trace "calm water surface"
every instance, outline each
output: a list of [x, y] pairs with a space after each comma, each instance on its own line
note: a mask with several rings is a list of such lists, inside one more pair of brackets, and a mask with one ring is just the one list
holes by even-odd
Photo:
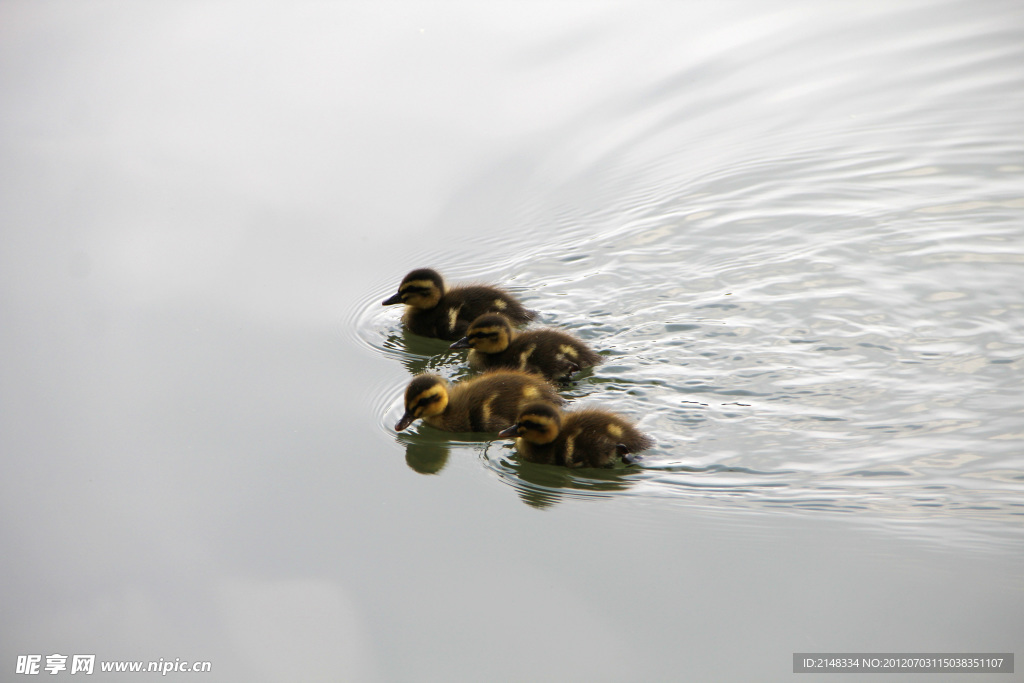
[[[0, 667], [12, 673], [19, 655], [95, 654], [98, 660], [211, 661], [210, 681], [791, 680], [792, 652], [1024, 652], [1024, 125], [1024, 10], [1017, 2], [984, 2], [626, 4], [478, 7], [470, 5], [45, 5], [11, 2], [1, 5], [0, 210], [2, 533]], [[468, 375], [463, 355], [402, 332], [397, 308], [379, 306], [410, 268], [435, 266], [450, 279], [503, 282], [552, 325], [582, 336], [607, 358], [563, 392], [577, 405], [600, 404], [634, 417], [657, 441], [638, 468], [572, 471], [519, 462], [509, 444], [417, 428], [394, 434], [408, 377], [427, 368], [457, 380]]]

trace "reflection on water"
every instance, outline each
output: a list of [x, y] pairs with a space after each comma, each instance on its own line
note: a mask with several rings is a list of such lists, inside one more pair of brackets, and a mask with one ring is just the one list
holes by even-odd
[[406, 462], [411, 469], [421, 474], [437, 474], [444, 468], [448, 461], [450, 451], [448, 438], [444, 438], [438, 434], [439, 430], [429, 430], [424, 429], [422, 433], [417, 433], [410, 430], [399, 432], [396, 438], [404, 446], [406, 455]]
[[531, 463], [511, 457], [509, 447], [495, 448], [496, 443], [485, 451], [485, 460], [500, 477], [514, 488], [524, 503], [536, 508], [545, 508], [554, 505], [567, 495], [579, 497], [600, 497], [627, 490], [634, 485], [635, 466], [622, 465], [606, 469], [576, 469]]
[[428, 372], [445, 375], [449, 379], [460, 376], [451, 372], [458, 373], [458, 367], [453, 365], [452, 358], [460, 354], [449, 349], [450, 342], [418, 336], [403, 329], [399, 332], [389, 334], [382, 344], [382, 348], [388, 351], [390, 355], [398, 359], [412, 375]]

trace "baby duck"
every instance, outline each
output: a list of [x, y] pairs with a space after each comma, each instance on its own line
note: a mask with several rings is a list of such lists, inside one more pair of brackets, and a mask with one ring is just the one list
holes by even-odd
[[406, 310], [403, 317], [404, 324], [415, 334], [452, 341], [464, 336], [470, 322], [482, 314], [493, 311], [503, 313], [516, 325], [524, 324], [534, 318], [535, 312], [528, 310], [514, 297], [501, 289], [484, 285], [469, 285], [447, 288], [442, 277], [433, 269], [417, 269], [407, 274], [401, 283], [397, 293], [384, 301], [381, 305], [406, 304]]
[[421, 374], [412, 379], [405, 392], [405, 413], [394, 428], [400, 432], [420, 417], [428, 424], [438, 429], [459, 432], [496, 432], [516, 419], [523, 404], [539, 400], [560, 404], [564, 402], [551, 385], [535, 374], [509, 370], [495, 370], [452, 385], [436, 374]]
[[516, 438], [517, 451], [526, 461], [570, 467], [611, 467], [618, 455], [629, 464], [636, 461], [628, 455], [653, 446], [654, 440], [642, 433], [628, 420], [614, 413], [596, 408], [585, 408], [563, 414], [555, 405], [542, 401], [535, 401], [523, 406], [515, 424], [499, 433], [499, 438]]
[[489, 313], [476, 318], [468, 327], [466, 336], [451, 345], [451, 349], [470, 348], [469, 363], [476, 369], [507, 367], [540, 374], [551, 380], [566, 378], [578, 371], [601, 363], [604, 359], [583, 342], [570, 334], [551, 329], [530, 330], [516, 334], [507, 318], [503, 314]]

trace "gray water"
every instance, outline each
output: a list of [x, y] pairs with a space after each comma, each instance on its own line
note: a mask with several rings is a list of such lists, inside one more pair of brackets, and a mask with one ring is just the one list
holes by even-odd
[[[167, 678], [227, 681], [791, 680], [793, 652], [1024, 652], [1024, 391], [1024, 7], [1015, 1], [886, 2], [477, 5], [0, 3], [0, 316], [0, 540], [0, 672], [12, 677], [19, 655], [96, 654], [95, 681], [130, 678], [98, 671], [99, 661], [210, 661], [211, 673], [170, 673]], [[410, 268], [435, 266], [451, 281], [501, 282], [540, 314], [541, 324], [573, 331], [607, 358], [562, 393], [579, 405], [603, 405], [634, 418], [656, 441], [638, 468], [571, 471], [519, 462], [508, 443], [394, 426], [410, 373], [431, 369], [457, 380], [468, 375], [463, 356], [402, 332], [397, 308], [379, 306]], [[804, 674], [810, 680], [881, 680], [881, 676]], [[956, 674], [957, 680], [1022, 680], [1019, 675]]]

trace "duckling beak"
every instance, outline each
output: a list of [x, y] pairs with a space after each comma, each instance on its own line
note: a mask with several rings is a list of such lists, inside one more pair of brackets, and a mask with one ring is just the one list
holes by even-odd
[[469, 338], [468, 336], [462, 338], [450, 345], [449, 349], [461, 349], [470, 348]]
[[384, 306], [397, 304], [402, 302], [402, 298], [400, 293], [397, 293], [382, 302]]
[[503, 439], [516, 438], [518, 437], [518, 424], [515, 424], [510, 427], [498, 433], [498, 437]]
[[395, 431], [401, 431], [408, 427], [416, 418], [413, 416], [411, 412], [406, 412], [403, 416], [395, 426]]

